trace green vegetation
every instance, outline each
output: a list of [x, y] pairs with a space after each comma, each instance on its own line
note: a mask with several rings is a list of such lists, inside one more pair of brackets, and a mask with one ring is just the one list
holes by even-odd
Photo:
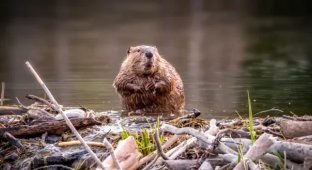
[[254, 124], [253, 120], [253, 116], [251, 102], [249, 92], [247, 89], [248, 101], [248, 105], [249, 115], [248, 128], [249, 130], [252, 143], [254, 143], [256, 139], [256, 134], [253, 128], [253, 124]]
[[[153, 151], [155, 150], [155, 142], [153, 138], [152, 137], [154, 133], [155, 133], [158, 128], [159, 131], [160, 127], [160, 121], [158, 117], [155, 125], [153, 127], [150, 123], [150, 129], [142, 129], [144, 130], [140, 133], [141, 132], [135, 132], [131, 133], [125, 130], [124, 129], [121, 133], [121, 139], [123, 140], [127, 138], [128, 136], [132, 136], [134, 137], [140, 151], [144, 156], [149, 154]], [[161, 135], [159, 137], [161, 144], [164, 140], [164, 136], [162, 135]]]
[[243, 118], [239, 113], [238, 111], [235, 111], [239, 118], [248, 129], [250, 133], [252, 143], [254, 143], [256, 139], [256, 133], [254, 129], [253, 128], [254, 123], [253, 120], [253, 116], [251, 102], [249, 92], [247, 89], [248, 101], [248, 121]]

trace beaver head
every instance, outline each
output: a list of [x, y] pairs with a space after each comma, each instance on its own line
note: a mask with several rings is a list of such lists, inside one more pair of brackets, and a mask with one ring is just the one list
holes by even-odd
[[149, 75], [155, 73], [158, 69], [158, 64], [160, 56], [156, 47], [141, 45], [142, 46], [130, 47], [127, 52], [127, 57], [125, 61], [123, 62], [123, 66], [121, 67], [131, 67], [131, 69], [135, 74], [140, 75]]

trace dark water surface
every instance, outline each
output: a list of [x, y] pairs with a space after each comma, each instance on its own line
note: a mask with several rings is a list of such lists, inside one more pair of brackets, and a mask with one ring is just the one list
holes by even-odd
[[[304, 4], [292, 4], [288, 5], [281, 1], [282, 6], [268, 1], [256, 1], [252, 4], [242, 1], [227, 3], [199, 0], [187, 1], [69, 1], [55, 0], [57, 1], [9, 1], [1, 3], [0, 54], [0, 80], [6, 83], [6, 96], [12, 104], [17, 96], [25, 105], [31, 102], [24, 99], [25, 94], [34, 94], [42, 96], [43, 92], [24, 64], [26, 60], [30, 61], [40, 74], [59, 102], [64, 105], [82, 105], [97, 110], [121, 110], [119, 99], [112, 86], [113, 80], [116, 74], [129, 46], [144, 44], [156, 45], [163, 56], [174, 65], [181, 75], [185, 85], [187, 103], [186, 108], [190, 109], [195, 107], [205, 113], [204, 117], [221, 117], [236, 116], [233, 111], [237, 110], [242, 113], [247, 112], [247, 94], [245, 90], [249, 90], [252, 98], [254, 112], [275, 108], [283, 110], [287, 113], [291, 111], [297, 114], [312, 114], [312, 34], [311, 13]], [[274, 116], [277, 112], [271, 112]]]

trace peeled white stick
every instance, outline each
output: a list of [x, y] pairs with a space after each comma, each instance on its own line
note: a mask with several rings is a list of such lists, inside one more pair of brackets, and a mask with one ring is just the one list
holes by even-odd
[[114, 152], [114, 150], [112, 146], [106, 138], [104, 138], [103, 142], [105, 146], [109, 151], [111, 155], [112, 159], [117, 170], [122, 170], [122, 168], [121, 168], [119, 163]]
[[46, 93], [51, 101], [55, 106], [55, 107], [59, 113], [61, 113], [64, 118], [65, 121], [68, 126], [78, 139], [84, 146], [96, 163], [104, 170], [106, 169], [100, 160], [87, 144], [85, 142], [66, 115], [63, 112], [61, 107], [55, 99], [49, 90], [40, 77], [28, 61], [25, 63], [35, 77], [38, 82]]
[[3, 81], [1, 84], [2, 89], [1, 87], [1, 100], [0, 98], [1, 102], [0, 103], [2, 107], [4, 100], [4, 94], [5, 88], [5, 84]]

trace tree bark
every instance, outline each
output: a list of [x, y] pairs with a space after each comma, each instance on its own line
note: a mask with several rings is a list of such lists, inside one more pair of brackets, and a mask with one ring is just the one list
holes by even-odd
[[[49, 134], [54, 134], [59, 135], [66, 131], [70, 130], [65, 121], [51, 121], [49, 122], [45, 122], [30, 126], [26, 125], [14, 126], [15, 127], [0, 128], [0, 136], [2, 136], [5, 132], [9, 132], [11, 134], [16, 137], [32, 137], [46, 132]], [[80, 128], [93, 125], [100, 125], [101, 123], [96, 121], [92, 118], [78, 118], [74, 119], [71, 119], [72, 124], [77, 128]]]
[[293, 137], [298, 137], [312, 135], [312, 121], [300, 121], [286, 120], [288, 121], [283, 121], [280, 123], [280, 127], [284, 137], [288, 139], [295, 138]]

